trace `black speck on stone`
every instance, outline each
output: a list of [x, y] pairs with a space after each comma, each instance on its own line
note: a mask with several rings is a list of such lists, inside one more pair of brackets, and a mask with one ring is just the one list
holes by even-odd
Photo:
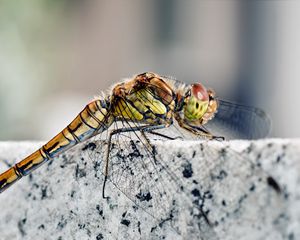
[[211, 175], [211, 179], [214, 180], [220, 180], [220, 181], [224, 179], [228, 176], [228, 174], [225, 170], [221, 169], [218, 173], [214, 174], [216, 173], [212, 173]]
[[183, 177], [188, 178], [192, 177], [193, 173], [192, 167], [191, 163], [187, 163], [182, 165], [184, 169], [182, 172], [183, 176]]
[[141, 222], [139, 220], [137, 224], [138, 226], [138, 231], [141, 235], [141, 227], [140, 229]]
[[224, 149], [223, 147], [220, 151], [220, 156], [225, 157], [227, 153], [226, 146]]
[[151, 192], [143, 193], [141, 192], [136, 195], [136, 196], [141, 202], [146, 201], [148, 202], [149, 201], [153, 198], [152, 197], [150, 193]]
[[285, 144], [283, 145], [282, 146], [283, 151], [284, 150], [287, 149], [287, 145]]
[[256, 187], [255, 188], [255, 184], [252, 184], [250, 188], [249, 189], [250, 191], [254, 191]]
[[253, 143], [252, 143], [247, 147], [246, 152], [246, 153], [250, 153], [253, 149], [254, 145], [253, 147]]
[[205, 193], [204, 191], [204, 196], [203, 197], [207, 199], [211, 199], [213, 196], [211, 192], [210, 191], [206, 191]]
[[128, 227], [130, 223], [130, 221], [126, 219], [122, 219], [121, 221], [121, 225], [122, 224]]
[[42, 224], [37, 228], [40, 229], [45, 229], [45, 228], [44, 224]]
[[289, 233], [288, 238], [288, 240], [294, 240], [295, 238], [294, 233]]
[[269, 148], [271, 148], [273, 145], [273, 143], [268, 143], [267, 146]]
[[281, 193], [281, 189], [279, 185], [275, 179], [273, 177], [269, 176], [267, 179], [267, 181], [268, 185], [274, 189], [277, 193]]
[[75, 194], [75, 191], [73, 189], [70, 194], [71, 198], [73, 198]]
[[86, 225], [84, 224], [79, 223], [78, 225], [79, 229], [85, 229]]
[[103, 216], [103, 211], [100, 207], [100, 205], [96, 205], [96, 209], [97, 209], [100, 216]]
[[245, 194], [240, 197], [238, 202], [239, 202], [240, 205], [248, 196], [249, 195]]
[[96, 240], [101, 240], [105, 238], [103, 236], [102, 233], [99, 233], [96, 237]]
[[26, 234], [24, 225], [25, 225], [27, 220], [28, 219], [24, 218], [18, 222], [18, 228], [22, 236], [25, 236]]
[[257, 162], [257, 164], [255, 164], [259, 167], [261, 167], [261, 162]]
[[200, 195], [200, 191], [199, 190], [195, 188], [195, 190], [194, 188], [191, 192], [195, 197], [199, 197]]
[[284, 194], [284, 198], [287, 199], [289, 198], [290, 194], [285, 192]]
[[87, 144], [81, 149], [84, 151], [88, 149], [92, 150], [92, 151], [96, 148], [96, 144], [92, 142]]
[[27, 175], [29, 176], [29, 181], [31, 182], [33, 179], [33, 175], [31, 174]]
[[86, 173], [84, 169], [80, 169], [79, 166], [79, 164], [77, 164], [75, 170], [75, 175], [76, 179], [81, 178], [86, 176]]
[[278, 155], [276, 161], [278, 163], [281, 161], [282, 157], [282, 155]]
[[45, 199], [46, 197], [47, 199], [47, 186], [42, 186], [41, 189], [41, 200]]
[[222, 205], [225, 207], [227, 205], [225, 200], [222, 200]]
[[64, 216], [61, 216], [61, 219], [58, 223], [57, 228], [61, 230], [62, 229], [64, 228], [67, 223], [67, 219], [64, 219]]

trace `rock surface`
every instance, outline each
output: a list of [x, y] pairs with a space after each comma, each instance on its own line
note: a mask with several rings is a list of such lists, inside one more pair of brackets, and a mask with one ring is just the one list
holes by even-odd
[[[115, 147], [111, 152], [109, 168], [110, 177], [105, 187], [105, 200], [102, 196], [105, 143], [100, 141], [81, 144], [33, 172], [0, 195], [0, 227], [1, 239], [176, 239], [300, 239], [300, 140], [267, 139], [256, 141], [204, 142], [198, 141], [155, 141], [155, 158], [150, 158], [151, 153], [138, 143], [124, 143], [121, 150]], [[1, 172], [39, 147], [42, 143], [20, 142], [0, 142], [0, 168]]]

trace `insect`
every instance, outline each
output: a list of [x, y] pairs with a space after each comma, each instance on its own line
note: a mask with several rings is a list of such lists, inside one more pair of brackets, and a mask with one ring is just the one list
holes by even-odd
[[[174, 125], [192, 135], [206, 139], [213, 139], [222, 140], [224, 136], [253, 139], [263, 137], [269, 132], [270, 122], [265, 113], [259, 109], [230, 103], [217, 98], [213, 90], [207, 89], [199, 83], [189, 85], [151, 72], [146, 72], [117, 84], [113, 87], [110, 93], [89, 103], [76, 117], [72, 122], [52, 139], [36, 151], [0, 175], [0, 192], [4, 191], [21, 178], [29, 174], [38, 167], [76, 145], [102, 133], [107, 131], [107, 146], [104, 157], [104, 180], [102, 194], [105, 199], [105, 184], [111, 174], [115, 174], [116, 170], [110, 168], [110, 155], [115, 144], [113, 140], [115, 136], [120, 136], [127, 133], [140, 134], [137, 138], [143, 146], [147, 156], [154, 158], [145, 167], [141, 162], [139, 171], [147, 171], [143, 168], [155, 167], [159, 159], [155, 159], [155, 152], [148, 136], [149, 134], [169, 139], [175, 139], [159, 131], [162, 129], [166, 129]], [[133, 194], [141, 201], [146, 201], [154, 196], [141, 191]], [[174, 179], [172, 172], [165, 166], [164, 170]], [[113, 181], [122, 190], [121, 182]], [[134, 142], [130, 141], [130, 147], [134, 149]]]

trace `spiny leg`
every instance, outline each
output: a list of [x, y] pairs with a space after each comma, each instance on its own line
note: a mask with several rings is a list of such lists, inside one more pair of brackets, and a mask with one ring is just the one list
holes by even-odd
[[198, 127], [195, 129], [197, 129], [201, 132], [205, 134], [206, 134], [210, 135], [212, 140], [216, 140], [223, 141], [225, 140], [225, 137], [223, 136], [217, 136], [210, 133], [208, 129], [203, 126]]
[[179, 136], [177, 137], [171, 137], [164, 134], [152, 131], [148, 131], [148, 133], [162, 137], [170, 140], [183, 139], [183, 138]]
[[[151, 125], [141, 126], [131, 127], [116, 129], [110, 132], [108, 139], [108, 144], [105, 157], [105, 176], [102, 191], [102, 197], [105, 198], [105, 186], [107, 181], [108, 175], [108, 169], [109, 157], [109, 153], [111, 145], [111, 140], [113, 135], [121, 133], [130, 132], [140, 131], [142, 133], [145, 131], [147, 131], [164, 128], [167, 126], [163, 124], [159, 125]], [[151, 144], [150, 143], [147, 137], [146, 138], [147, 140], [147, 144]]]
[[179, 120], [177, 119], [179, 126], [183, 128], [196, 135], [206, 138], [210, 140], [225, 140], [225, 137], [221, 136], [216, 136], [212, 134], [203, 126], [196, 126], [190, 125], [181, 120]]

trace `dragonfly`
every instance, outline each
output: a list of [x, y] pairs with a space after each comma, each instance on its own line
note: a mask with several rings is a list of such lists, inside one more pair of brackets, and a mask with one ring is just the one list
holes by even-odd
[[[187, 84], [177, 80], [150, 72], [145, 72], [116, 84], [109, 93], [90, 102], [75, 118], [72, 122], [46, 144], [0, 175], [0, 194], [23, 177], [31, 173], [43, 164], [55, 158], [76, 145], [100, 135], [106, 131], [107, 137], [105, 138], [107, 145], [104, 153], [103, 168], [104, 180], [102, 188], [102, 195], [105, 199], [105, 185], [108, 180], [112, 182], [131, 199], [137, 198], [142, 202], [155, 197], [142, 191], [131, 194], [114, 175], [119, 171], [110, 168], [112, 160], [111, 155], [115, 146], [114, 137], [121, 136], [127, 133], [134, 133], [144, 149], [145, 155], [151, 159], [151, 164], [140, 164], [139, 171], [149, 171], [150, 165], [154, 168], [160, 160], [155, 158], [155, 149], [152, 144], [148, 134], [172, 140], [177, 138], [160, 132], [160, 130], [168, 129], [172, 126], [179, 130], [183, 130], [193, 136], [210, 140], [222, 140], [228, 138], [256, 139], [265, 137], [270, 131], [270, 120], [264, 111], [258, 108], [244, 106], [219, 99], [212, 89], [208, 89], [200, 83]], [[178, 179], [165, 164], [164, 169], [174, 182]], [[136, 150], [135, 143], [131, 139], [129, 148]], [[202, 211], [201, 212], [209, 226], [209, 221]], [[123, 155], [122, 157], [127, 159], [135, 156]], [[89, 148], [94, 148], [95, 144], [87, 144]], [[157, 193], [157, 199], [162, 198], [162, 194]], [[160, 170], [154, 169], [153, 172], [160, 172]], [[178, 189], [182, 184], [177, 184]], [[130, 166], [125, 167], [130, 170]]]

